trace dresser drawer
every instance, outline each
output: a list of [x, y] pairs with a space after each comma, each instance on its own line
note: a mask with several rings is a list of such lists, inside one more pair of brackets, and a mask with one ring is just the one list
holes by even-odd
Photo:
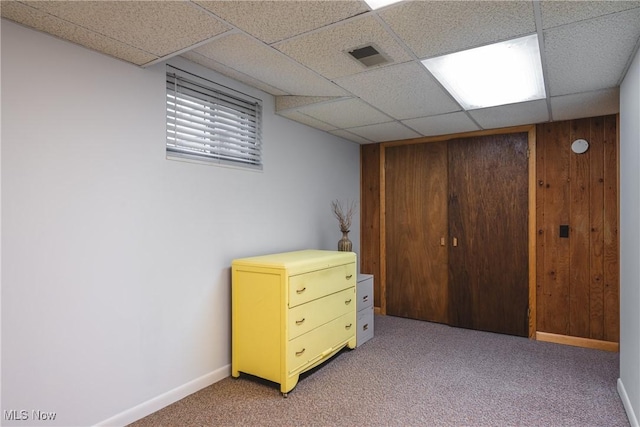
[[288, 317], [288, 339], [291, 340], [353, 310], [353, 306], [356, 304], [354, 288], [349, 288], [342, 291], [297, 306], [289, 310]]
[[373, 275], [368, 275], [362, 274], [358, 276], [357, 287], [357, 306], [356, 310], [359, 311], [365, 308], [373, 306]]
[[287, 364], [288, 374], [291, 374], [306, 365], [317, 361], [330, 354], [336, 347], [355, 336], [356, 331], [355, 316], [355, 311], [344, 315], [326, 324], [296, 338], [289, 342], [287, 354]]
[[351, 287], [355, 286], [356, 280], [355, 263], [351, 263], [334, 267], [289, 277], [289, 306], [290, 308], [335, 292]]

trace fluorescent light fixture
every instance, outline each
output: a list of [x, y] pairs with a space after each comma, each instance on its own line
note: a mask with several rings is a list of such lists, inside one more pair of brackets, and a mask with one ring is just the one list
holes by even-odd
[[545, 92], [539, 48], [537, 34], [429, 59], [421, 61], [425, 66], [466, 110], [482, 108], [541, 99], [545, 97]]
[[372, 10], [375, 10], [391, 4], [397, 3], [403, 0], [365, 0], [365, 1], [369, 6]]

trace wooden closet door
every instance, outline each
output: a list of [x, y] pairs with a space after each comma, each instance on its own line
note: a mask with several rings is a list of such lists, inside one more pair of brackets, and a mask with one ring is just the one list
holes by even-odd
[[447, 269], [447, 149], [446, 142], [431, 143], [399, 146], [387, 148], [385, 154], [386, 297], [387, 314], [444, 323], [448, 322]]
[[474, 329], [524, 336], [528, 336], [528, 162], [527, 158], [528, 138], [526, 133], [469, 138], [450, 141], [448, 146], [449, 172], [449, 312], [450, 325]]

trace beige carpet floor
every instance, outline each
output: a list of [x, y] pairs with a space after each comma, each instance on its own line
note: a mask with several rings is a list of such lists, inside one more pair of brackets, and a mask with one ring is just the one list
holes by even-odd
[[619, 375], [619, 354], [535, 341], [524, 338], [455, 328], [443, 325], [388, 316], [375, 316], [375, 338], [357, 348], [341, 352], [329, 362], [304, 375], [287, 399], [281, 396], [278, 385], [245, 375], [238, 379], [226, 378], [133, 424], [137, 427], [154, 426], [581, 426], [629, 426], [628, 420], [616, 389], [616, 382]]

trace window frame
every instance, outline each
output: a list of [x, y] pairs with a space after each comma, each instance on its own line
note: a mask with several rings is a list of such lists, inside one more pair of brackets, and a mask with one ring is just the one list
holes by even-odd
[[174, 160], [183, 160], [222, 166], [229, 166], [261, 171], [263, 167], [262, 154], [262, 100], [167, 64], [166, 69], [166, 89], [165, 108], [166, 130], [165, 147], [167, 159]]

